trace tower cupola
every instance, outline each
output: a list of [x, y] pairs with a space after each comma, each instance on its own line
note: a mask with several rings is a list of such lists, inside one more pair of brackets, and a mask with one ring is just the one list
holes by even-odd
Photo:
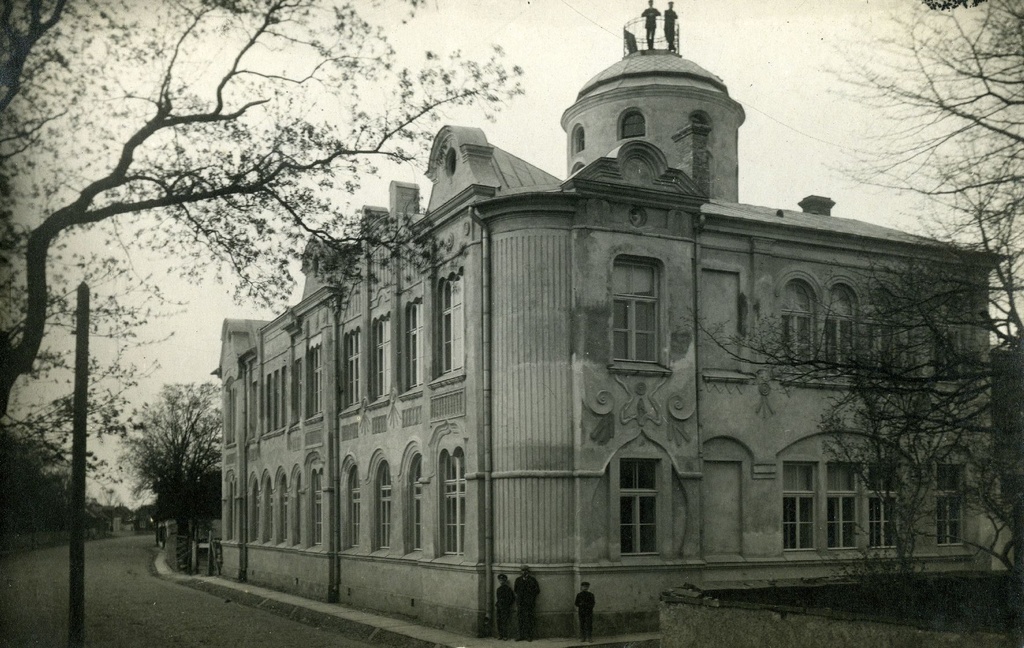
[[711, 197], [736, 202], [738, 198], [738, 131], [745, 118], [743, 107], [730, 97], [726, 86], [720, 78], [678, 54], [679, 43], [674, 14], [669, 17], [670, 7], [665, 16], [655, 15], [652, 35], [649, 13], [627, 24], [624, 29], [623, 58], [586, 82], [580, 91], [574, 104], [563, 113], [561, 124], [567, 135], [567, 170], [570, 175], [632, 139], [642, 139], [655, 145], [663, 152], [669, 165], [685, 172]]

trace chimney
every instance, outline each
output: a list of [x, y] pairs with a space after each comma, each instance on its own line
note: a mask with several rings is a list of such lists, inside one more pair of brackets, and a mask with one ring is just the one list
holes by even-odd
[[407, 216], [410, 220], [415, 219], [420, 210], [419, 197], [419, 188], [417, 184], [393, 181], [389, 185], [390, 211], [393, 216]]
[[828, 197], [813, 195], [809, 195], [798, 203], [803, 212], [808, 213], [826, 216], [831, 216], [831, 209], [836, 203]]

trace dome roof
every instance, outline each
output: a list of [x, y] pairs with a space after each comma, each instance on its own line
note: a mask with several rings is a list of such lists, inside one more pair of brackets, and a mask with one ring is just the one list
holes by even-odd
[[619, 87], [629, 87], [639, 81], [643, 84], [649, 84], [653, 78], [658, 79], [658, 84], [667, 85], [697, 87], [721, 92], [728, 95], [727, 88], [720, 78], [693, 62], [671, 52], [658, 50], [648, 51], [643, 50], [628, 55], [592, 78], [585, 84], [578, 95], [577, 100], [589, 94], [602, 92]]

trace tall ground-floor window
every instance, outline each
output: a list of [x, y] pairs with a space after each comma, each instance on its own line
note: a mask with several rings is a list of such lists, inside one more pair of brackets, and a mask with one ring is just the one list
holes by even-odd
[[657, 460], [643, 459], [621, 459], [620, 464], [619, 484], [620, 500], [620, 550], [622, 554], [657, 553], [657, 522], [656, 518], [657, 502], [657, 490], [656, 486]]
[[301, 475], [295, 472], [294, 479], [294, 514], [292, 520], [293, 525], [291, 538], [293, 546], [302, 543], [302, 535], [303, 513], [302, 500]]
[[378, 549], [390, 548], [391, 538], [392, 488], [391, 478], [388, 464], [384, 461], [378, 469], [377, 482], [377, 509], [376, 513], [377, 525], [377, 540], [376, 544]]
[[444, 529], [444, 550], [446, 554], [464, 554], [466, 502], [466, 485], [464, 456], [461, 449], [457, 449], [450, 456], [446, 452], [442, 454], [442, 473], [444, 477], [444, 496], [442, 528]]
[[413, 460], [411, 464], [409, 489], [411, 506], [410, 513], [410, 536], [411, 550], [422, 550], [422, 503], [423, 487], [421, 482], [422, 474], [422, 457], [418, 454]]
[[962, 466], [953, 464], [939, 464], [936, 468], [936, 538], [939, 545], [959, 544], [962, 540]]
[[323, 468], [311, 470], [311, 478], [312, 504], [311, 508], [312, 522], [312, 545], [322, 545], [323, 507], [323, 493], [322, 486]]
[[348, 530], [349, 546], [354, 547], [359, 546], [360, 522], [361, 507], [360, 496], [361, 496], [357, 469], [354, 466], [350, 471], [348, 483]]
[[783, 468], [783, 549], [808, 549], [814, 547], [814, 509], [815, 505], [814, 464], [806, 463], [784, 463]]
[[826, 531], [828, 548], [851, 548], [856, 546], [855, 532], [856, 528], [856, 483], [854, 467], [850, 464], [838, 463], [828, 463], [827, 468], [827, 527]]

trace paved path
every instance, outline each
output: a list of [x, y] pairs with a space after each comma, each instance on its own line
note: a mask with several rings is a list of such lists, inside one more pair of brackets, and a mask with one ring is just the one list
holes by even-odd
[[[493, 647], [567, 648], [574, 645], [592, 648], [658, 648], [659, 640], [657, 633], [595, 638], [594, 644], [583, 644], [571, 639], [540, 639], [527, 644], [468, 637], [401, 620], [295, 596], [218, 577], [193, 577], [170, 571], [163, 552], [154, 547], [151, 535], [88, 542], [86, 548], [86, 645], [119, 647], [179, 646], [307, 648], [325, 647], [360, 648], [387, 646], [394, 648], [426, 648]], [[0, 647], [66, 647], [68, 604], [68, 548], [64, 546], [0, 556]]]
[[[86, 544], [86, 645], [92, 647], [134, 648], [198, 646], [232, 648], [269, 646], [293, 648], [333, 647], [367, 648], [367, 644], [332, 631], [295, 621], [217, 596], [181, 586], [179, 582], [157, 577], [151, 568], [157, 552], [150, 535], [91, 541]], [[65, 647], [67, 643], [68, 591], [68, 547], [64, 546], [0, 556], [0, 647]]]

